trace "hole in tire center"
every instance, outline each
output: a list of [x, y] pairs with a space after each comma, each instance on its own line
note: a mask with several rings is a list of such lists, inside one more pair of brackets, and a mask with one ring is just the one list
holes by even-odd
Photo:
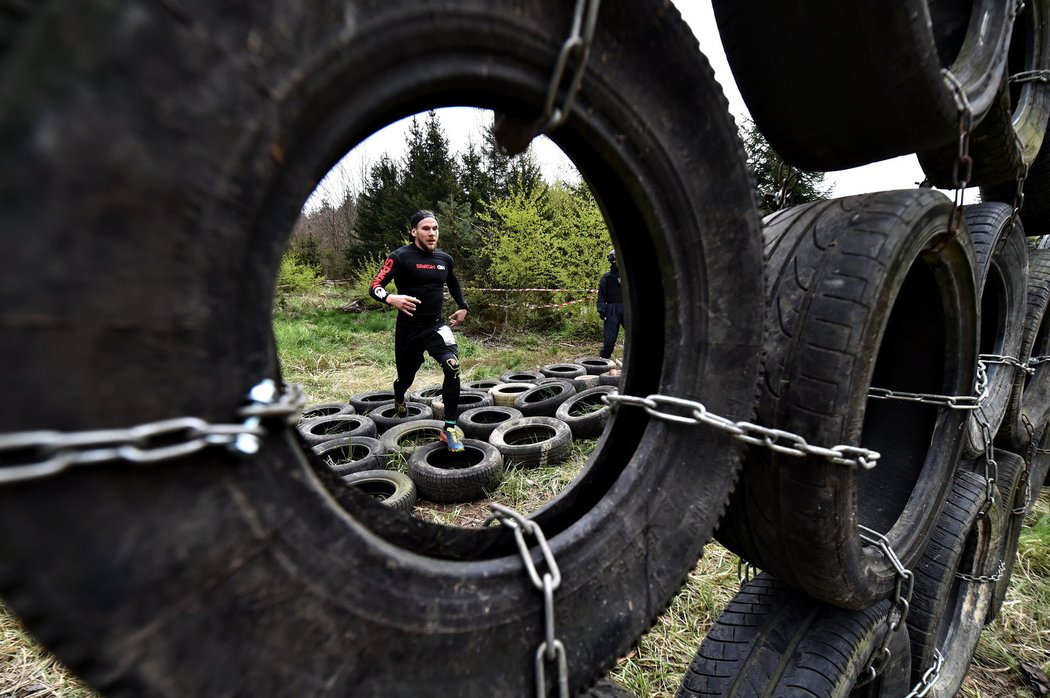
[[527, 426], [515, 427], [507, 431], [504, 435], [504, 441], [509, 445], [522, 445], [538, 443], [552, 439], [556, 433], [554, 429], [545, 425], [529, 425]]
[[436, 449], [427, 455], [427, 461], [431, 466], [442, 469], [463, 469], [478, 465], [485, 457], [484, 451], [468, 445], [462, 452], [450, 452], [444, 449]]

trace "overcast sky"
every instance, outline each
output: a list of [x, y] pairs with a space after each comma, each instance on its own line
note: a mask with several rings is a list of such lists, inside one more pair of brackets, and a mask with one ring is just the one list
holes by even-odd
[[[405, 139], [406, 120], [392, 125], [375, 134], [345, 156], [321, 183], [307, 204], [307, 209], [318, 205], [324, 197], [337, 204], [347, 187], [358, 192], [365, 180], [368, 167], [385, 152], [396, 158], [402, 157]], [[902, 188], [913, 188], [924, 176], [914, 155], [908, 155], [850, 170], [828, 173], [825, 181], [833, 186], [833, 196], [840, 196]], [[718, 34], [709, 0], [673, 0], [697, 37], [701, 50], [708, 58], [730, 104], [730, 110], [738, 122], [749, 115], [733, 79]], [[489, 119], [488, 112], [466, 107], [439, 110], [440, 120], [454, 152], [462, 152], [471, 138], [476, 139]], [[549, 179], [559, 176], [568, 180], [575, 170], [558, 148], [546, 138], [540, 137], [533, 142], [534, 153]]]

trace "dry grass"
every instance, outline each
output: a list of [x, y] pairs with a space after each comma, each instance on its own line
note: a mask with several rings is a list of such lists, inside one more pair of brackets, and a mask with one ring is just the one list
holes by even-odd
[[[1050, 669], [1050, 519], [1045, 489], [1023, 531], [1011, 588], [999, 619], [986, 629], [960, 696], [967, 698], [1017, 698], [1037, 695], [1025, 685], [1019, 666], [1023, 661], [1045, 670]], [[681, 677], [708, 629], [739, 587], [736, 557], [713, 541], [668, 609], [612, 672], [613, 679], [643, 698], [670, 698], [676, 694]], [[310, 335], [325, 332], [326, 327], [293, 328], [302, 344], [295, 352], [281, 348], [286, 379], [305, 384], [313, 402], [345, 401], [349, 395], [387, 387], [394, 378], [389, 327], [380, 323], [363, 335], [346, 336], [343, 346], [316, 347]], [[0, 698], [89, 698], [95, 696], [33, 640], [0, 602]], [[541, 339], [525, 337], [514, 343], [476, 340], [463, 342], [464, 380], [491, 378], [508, 369], [527, 369], [595, 352], [596, 346], [553, 345]], [[509, 471], [492, 498], [525, 513], [534, 511], [567, 485], [585, 463], [595, 442], [577, 442], [567, 463], [547, 468]], [[414, 514], [439, 524], [471, 527], [483, 525], [489, 512], [486, 500], [469, 504], [441, 505], [422, 503]], [[415, 386], [441, 382], [441, 371], [433, 363], [420, 372]], [[310, 301], [323, 308], [324, 298]]]

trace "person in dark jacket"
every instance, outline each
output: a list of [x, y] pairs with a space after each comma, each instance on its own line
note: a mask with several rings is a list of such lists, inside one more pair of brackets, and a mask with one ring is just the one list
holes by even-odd
[[601, 278], [598, 286], [597, 309], [599, 315], [604, 322], [604, 342], [599, 356], [607, 359], [611, 357], [618, 335], [620, 327], [624, 327], [624, 310], [622, 289], [619, 269], [618, 269], [615, 250], [610, 250], [607, 258], [610, 263], [610, 271], [605, 273]]
[[[396, 415], [406, 416], [405, 396], [428, 352], [441, 366], [443, 371], [442, 399], [445, 412], [445, 424], [440, 437], [450, 451], [463, 451], [462, 432], [456, 425], [460, 393], [460, 369], [457, 343], [450, 328], [464, 321], [469, 307], [464, 299], [459, 281], [455, 275], [452, 257], [438, 247], [439, 225], [433, 212], [420, 209], [410, 219], [412, 242], [391, 252], [370, 286], [370, 294], [375, 300], [396, 307], [398, 312], [395, 328], [395, 360], [397, 377], [393, 384]], [[442, 314], [445, 286], [458, 308], [445, 323]], [[397, 294], [388, 293], [385, 287], [391, 280], [395, 283]]]

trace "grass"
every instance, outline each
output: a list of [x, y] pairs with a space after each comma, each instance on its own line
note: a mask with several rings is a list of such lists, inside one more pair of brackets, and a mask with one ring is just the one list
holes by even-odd
[[[312, 297], [289, 299], [274, 319], [286, 379], [306, 385], [312, 403], [344, 402], [350, 395], [384, 388], [393, 380], [393, 313], [340, 313], [341, 300], [329, 291]], [[1022, 664], [1050, 670], [1050, 490], [1045, 489], [1026, 521], [1020, 539], [1012, 583], [999, 618], [985, 630], [960, 696], [964, 698], [1024, 698], [1037, 696], [1024, 682]], [[739, 587], [737, 558], [712, 541], [663, 615], [611, 672], [613, 679], [642, 698], [670, 698], [676, 694], [682, 676], [708, 629]], [[0, 698], [96, 698], [91, 692], [29, 636], [0, 600]], [[473, 339], [459, 335], [464, 380], [495, 378], [507, 370], [535, 370], [538, 366], [594, 353], [601, 338], [588, 345], [530, 335], [506, 339], [492, 337]], [[510, 468], [491, 498], [524, 513], [533, 512], [567, 486], [585, 464], [596, 442], [576, 441], [567, 462], [546, 468], [526, 469]], [[413, 513], [435, 523], [468, 527], [483, 525], [490, 511], [485, 501], [466, 504], [420, 504]], [[417, 387], [442, 381], [440, 369], [430, 360], [415, 381]]]

